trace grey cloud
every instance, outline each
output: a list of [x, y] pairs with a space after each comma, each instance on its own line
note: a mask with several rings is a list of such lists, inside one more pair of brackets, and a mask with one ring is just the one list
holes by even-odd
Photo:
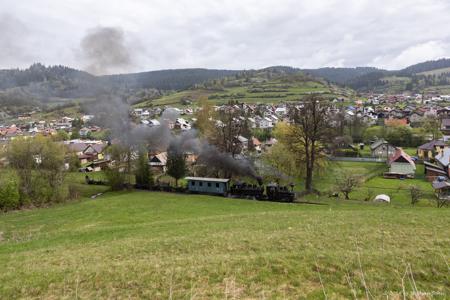
[[4, 13], [0, 15], [0, 32], [1, 30], [0, 39], [0, 67], [9, 65], [14, 66], [13, 64], [20, 65], [23, 60], [29, 61], [32, 57], [30, 50], [29, 52], [30, 47], [29, 43], [31, 43], [31, 33], [27, 26], [19, 19], [9, 14]]
[[[346, 1], [330, 0], [250, 0], [210, 1], [206, 0], [152, 1], [134, 1], [118, 6], [111, 5], [107, 0], [73, 2], [56, 5], [51, 0], [33, 1], [3, 0], [11, 15], [27, 21], [26, 26], [30, 28], [37, 26], [44, 28], [40, 33], [44, 35], [51, 31], [55, 36], [55, 46], [50, 48], [37, 47], [31, 49], [30, 43], [19, 43], [12, 39], [13, 44], [20, 46], [23, 53], [36, 53], [36, 58], [45, 63], [59, 63], [81, 68], [88, 66], [96, 73], [139, 71], [158, 69], [194, 67], [227, 68], [258, 68], [273, 65], [288, 65], [299, 67], [343, 66], [370, 65], [388, 68], [397, 68], [426, 59], [449, 56], [450, 21], [448, 17], [450, 2], [443, 0], [350, 0]], [[38, 19], [32, 12], [35, 7], [48, 5], [53, 7], [52, 15], [60, 15], [61, 22], [67, 20], [63, 29], [55, 28], [54, 23], [45, 23], [46, 12], [42, 10]], [[94, 37], [88, 47], [83, 47], [84, 56], [63, 56], [66, 61], [57, 61], [69, 49], [80, 49], [80, 39], [87, 32]], [[24, 61], [20, 50], [16, 56], [0, 60], [0, 67], [12, 67], [19, 61]], [[89, 31], [95, 27], [116, 29], [111, 33], [102, 34]], [[41, 36], [45, 40], [50, 40], [49, 36]], [[89, 4], [90, 10], [82, 9]]]

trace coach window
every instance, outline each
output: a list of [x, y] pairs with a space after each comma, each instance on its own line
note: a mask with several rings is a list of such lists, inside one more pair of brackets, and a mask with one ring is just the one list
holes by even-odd
[[200, 181], [199, 184], [199, 186], [203, 186], [203, 182]]
[[216, 183], [216, 188], [219, 188], [219, 183]]

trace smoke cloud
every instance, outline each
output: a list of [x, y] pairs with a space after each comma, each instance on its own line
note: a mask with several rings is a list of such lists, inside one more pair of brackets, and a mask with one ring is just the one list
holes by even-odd
[[215, 146], [210, 144], [204, 139], [199, 138], [196, 130], [189, 130], [191, 131], [181, 133], [180, 135], [174, 136], [171, 138], [168, 150], [180, 155], [186, 152], [192, 152], [198, 155], [198, 159], [197, 162], [207, 166], [209, 170], [222, 171], [230, 175], [246, 176], [259, 179], [254, 167], [250, 161], [243, 157], [240, 159], [233, 158], [231, 154], [222, 152]]
[[246, 176], [258, 179], [258, 176], [252, 163], [248, 160], [244, 158], [236, 159], [228, 153], [223, 153], [204, 139], [199, 138], [198, 133], [195, 129], [183, 132], [179, 134], [174, 134], [169, 127], [169, 122], [175, 122], [179, 115], [178, 111], [174, 109], [166, 109], [159, 118], [161, 125], [150, 127], [146, 125], [138, 124], [131, 119], [130, 114], [131, 107], [123, 100], [116, 96], [110, 96], [99, 99], [96, 104], [91, 107], [90, 113], [96, 115], [96, 122], [103, 127], [110, 129], [112, 138], [116, 139], [122, 144], [132, 147], [146, 146], [149, 151], [166, 151], [181, 155], [190, 152], [198, 155], [198, 163], [208, 166], [208, 170], [222, 171], [226, 174], [240, 176]]
[[96, 27], [88, 32], [88, 34], [81, 40], [81, 52], [83, 58], [87, 64], [85, 70], [96, 75], [100, 75], [126, 71], [134, 64], [132, 58], [133, 56], [128, 47], [124, 32], [121, 28], [113, 27]]

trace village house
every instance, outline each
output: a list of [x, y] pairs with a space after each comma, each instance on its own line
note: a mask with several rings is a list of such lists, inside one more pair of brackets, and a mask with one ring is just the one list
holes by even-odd
[[247, 119], [249, 123], [249, 127], [252, 128], [256, 128], [256, 120], [253, 118], [250, 117], [248, 118]]
[[423, 121], [423, 114], [419, 112], [415, 112], [411, 114], [410, 113], [409, 120], [410, 124], [414, 126], [420, 126]]
[[374, 142], [370, 145], [371, 155], [372, 157], [383, 158], [387, 158], [393, 155], [395, 151], [396, 148], [385, 140], [383, 139], [378, 139], [378, 140]]
[[387, 178], [414, 178], [416, 169], [416, 165], [410, 156], [404, 152], [401, 148], [397, 148], [394, 154], [389, 159], [389, 171], [383, 175]]
[[446, 148], [448, 148], [448, 146], [444, 141], [440, 140], [433, 140], [418, 147], [418, 149], [417, 154], [419, 159], [427, 161], [431, 159], [434, 159], [435, 154], [439, 154]]
[[240, 145], [242, 150], [244, 151], [248, 149], [248, 143], [249, 143], [248, 139], [243, 136], [239, 135], [237, 138], [237, 140]]
[[20, 128], [13, 124], [12, 126], [0, 128], [0, 139], [4, 140], [8, 140], [12, 139], [17, 136], [23, 135], [23, 131]]
[[168, 157], [167, 152], [161, 152], [153, 154], [150, 155], [149, 164], [152, 170], [156, 172], [157, 173], [165, 173], [167, 169], [167, 159]]
[[79, 135], [82, 137], [87, 137], [91, 132], [89, 128], [85, 127], [81, 128], [79, 131]]
[[450, 119], [446, 119], [448, 118], [441, 120], [441, 131], [443, 134], [444, 135], [449, 136], [450, 134]]
[[439, 178], [446, 178], [447, 174], [442, 165], [429, 162], [430, 161], [424, 161], [425, 174], [425, 178], [429, 181], [432, 182]]
[[389, 119], [384, 119], [384, 125], [387, 126], [405, 126], [409, 125], [408, 122], [409, 121], [405, 118], [399, 119], [391, 118], [387, 118]]
[[177, 129], [186, 130], [190, 130], [191, 128], [191, 126], [189, 122], [182, 118], [177, 118], [174, 124], [174, 128]]
[[69, 152], [76, 154], [82, 165], [86, 164], [86, 163], [105, 159], [105, 150], [108, 144], [100, 143], [96, 143], [76, 142], [68, 143], [67, 146]]
[[256, 137], [252, 137], [252, 144], [256, 152], [261, 153], [262, 149], [262, 147], [261, 149], [262, 144]]
[[449, 175], [450, 156], [450, 148], [445, 148], [444, 150], [439, 153], [435, 156], [435, 163], [443, 169], [448, 177]]

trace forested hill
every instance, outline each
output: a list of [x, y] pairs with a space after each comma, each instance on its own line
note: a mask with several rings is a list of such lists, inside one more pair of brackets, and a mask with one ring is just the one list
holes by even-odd
[[117, 85], [129, 88], [154, 88], [164, 90], [179, 90], [186, 89], [194, 85], [208, 80], [221, 78], [227, 76], [234, 75], [241, 71], [231, 70], [226, 70], [208, 69], [196, 68], [194, 69], [178, 69], [153, 71], [138, 73], [103, 76], [100, 77], [101, 81], [106, 84], [111, 84], [117, 86]]
[[435, 87], [444, 88], [444, 90], [450, 90], [450, 59], [443, 58], [438, 60], [419, 63], [400, 70], [387, 70], [370, 67], [342, 68], [330, 68], [308, 69], [302, 71], [317, 77], [321, 77], [331, 82], [350, 87], [356, 90], [363, 91], [390, 92], [401, 92], [407, 90], [414, 92], [418, 92], [427, 89], [434, 89]]
[[347, 84], [352, 80], [360, 76], [375, 72], [380, 71], [379, 69], [372, 67], [365, 67], [347, 68], [343, 68], [325, 67], [327, 68], [311, 69], [304, 69], [303, 71], [308, 74], [310, 74], [317, 77], [321, 77], [329, 81], [340, 84]]
[[410, 75], [439, 69], [449, 68], [450, 66], [450, 59], [443, 58], [438, 60], [432, 61], [428, 61], [416, 64], [403, 69], [398, 72], [401, 74], [406, 75]]
[[37, 63], [24, 70], [14, 69], [0, 70], [0, 105], [5, 109], [11, 109], [15, 107], [31, 107], [45, 105], [63, 104], [74, 99], [94, 98], [103, 94], [113, 93], [135, 101], [143, 99], [149, 99], [159, 96], [162, 90], [183, 90], [205, 81], [233, 75], [240, 71], [229, 70], [193, 69], [177, 69], [104, 76], [95, 76], [88, 73], [64, 66], [47, 66]]
[[62, 104], [74, 99], [94, 98], [100, 95], [112, 92], [128, 99], [133, 103], [145, 101], [161, 97], [163, 91], [172, 90], [179, 91], [188, 89], [204, 83], [227, 77], [239, 76], [243, 74], [248, 77], [255, 71], [259, 74], [267, 73], [267, 79], [271, 81], [271, 76], [290, 75], [302, 72], [315, 77], [323, 78], [329, 82], [334, 83], [360, 91], [391, 92], [402, 92], [406, 90], [413, 92], [428, 91], [446, 93], [450, 93], [450, 59], [442, 59], [434, 61], [429, 61], [410, 66], [401, 70], [390, 71], [371, 67], [303, 69], [284, 66], [276, 66], [258, 70], [224, 70], [195, 68], [191, 69], [175, 69], [126, 74], [99, 76], [95, 76], [86, 72], [63, 66], [45, 66], [41, 64], [35, 64], [24, 70], [15, 69], [5, 70], [0, 70], [0, 105], [4, 107], [31, 106], [37, 106], [43, 104]]
[[63, 66], [51, 66], [47, 67], [41, 64], [34, 64], [28, 68], [23, 70], [16, 69], [4, 70], [0, 70], [0, 89], [17, 88], [17, 87], [28, 88], [35, 88], [40, 85], [45, 85], [46, 93], [42, 87], [41, 90], [45, 96], [51, 95], [65, 97], [82, 97], [95, 94], [110, 88], [152, 88], [164, 90], [178, 90], [185, 89], [195, 84], [208, 80], [233, 75], [239, 72], [230, 70], [194, 69], [179, 69], [155, 71], [115, 75], [99, 76], [95, 76], [83, 71], [78, 70]]

